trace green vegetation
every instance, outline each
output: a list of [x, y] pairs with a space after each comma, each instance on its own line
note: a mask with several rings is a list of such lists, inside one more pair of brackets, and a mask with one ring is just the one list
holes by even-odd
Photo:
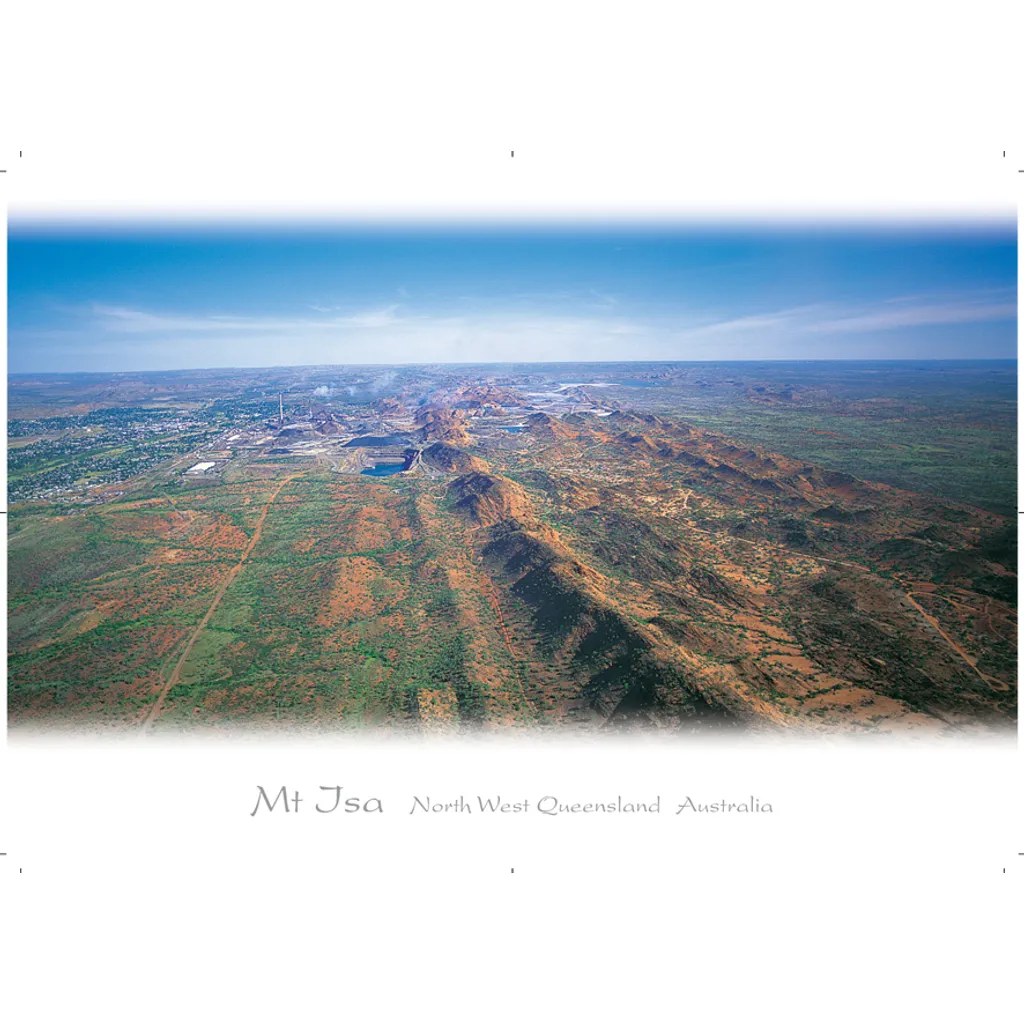
[[[154, 709], [157, 730], [280, 722], [320, 729], [406, 726], [433, 728], [656, 724], [686, 732], [745, 722], [757, 728], [983, 728], [1013, 720], [1016, 712], [1016, 525], [998, 513], [1015, 505], [1015, 385], [1008, 367], [647, 364], [614, 368], [518, 368], [499, 375], [509, 416], [468, 368], [404, 368], [394, 373], [391, 395], [349, 394], [362, 377], [325, 368], [69, 381], [53, 391], [34, 381], [12, 383], [9, 535], [9, 708], [12, 725], [55, 719], [139, 728]], [[344, 447], [351, 435], [413, 437], [421, 396], [475, 414], [438, 420], [454, 430], [472, 475], [441, 465], [367, 480]], [[620, 382], [586, 412], [587, 391], [561, 397], [558, 381], [595, 378]], [[277, 393], [305, 424], [276, 433]], [[537, 427], [510, 436], [493, 421], [532, 418]], [[218, 466], [208, 477], [183, 472], [209, 455]], [[337, 395], [319, 412], [311, 402], [324, 391]]]

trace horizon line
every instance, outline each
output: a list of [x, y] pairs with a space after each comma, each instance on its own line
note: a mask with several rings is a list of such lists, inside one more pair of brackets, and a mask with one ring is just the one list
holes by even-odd
[[40, 370], [9, 371], [7, 377], [93, 375], [115, 376], [141, 373], [162, 374], [197, 372], [320, 369], [369, 368], [379, 367], [394, 368], [450, 366], [456, 367], [578, 366], [609, 366], [642, 364], [670, 366], [681, 365], [713, 365], [747, 363], [869, 363], [874, 364], [907, 363], [1017, 363], [1017, 356], [959, 356], [955, 357], [894, 357], [885, 359], [873, 358], [789, 358], [654, 360], [645, 359], [623, 360], [570, 360], [471, 362], [459, 361], [421, 361], [413, 362], [284, 364], [261, 366], [216, 365], [158, 369], [138, 368], [126, 370], [70, 370], [66, 371]]

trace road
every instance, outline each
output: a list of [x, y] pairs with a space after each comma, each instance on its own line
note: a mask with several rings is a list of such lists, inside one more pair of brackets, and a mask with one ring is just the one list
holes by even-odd
[[[1010, 689], [1009, 684], [981, 672], [978, 668], [975, 660], [941, 628], [937, 620], [926, 611], [908, 592], [898, 587], [909, 603], [921, 616], [929, 626], [937, 632], [949, 647], [979, 678], [993, 689], [1005, 691]], [[688, 523], [681, 523], [686, 527], [697, 532], [716, 539], [723, 539], [756, 547], [770, 547], [789, 557], [807, 558], [822, 563], [844, 566], [871, 575], [876, 575], [870, 568], [856, 563], [842, 561], [790, 550], [764, 541], [752, 542], [741, 538], [716, 533], [696, 527]]]
[[142, 730], [148, 733], [163, 710], [168, 693], [178, 683], [182, 669], [195, 644], [212, 617], [232, 581], [236, 578], [253, 550], [261, 538], [264, 525], [269, 509], [281, 491], [294, 478], [290, 476], [278, 485], [271, 495], [260, 516], [253, 534], [237, 563], [233, 566], [216, 592], [211, 604], [190, 637], [188, 642], [169, 677], [161, 689], [156, 701], [142, 723]]
[[952, 650], [977, 674], [980, 679], [988, 684], [991, 688], [1005, 691], [1011, 689], [1008, 684], [985, 674], [979, 670], [975, 660], [941, 628], [937, 620], [927, 612], [910, 594], [905, 592], [906, 599], [943, 638]]

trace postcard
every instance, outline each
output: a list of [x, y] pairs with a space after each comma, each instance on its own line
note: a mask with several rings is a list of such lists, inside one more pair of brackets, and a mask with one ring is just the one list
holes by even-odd
[[[81, 28], [91, 68], [66, 40], [2, 151], [6, 228], [6, 742], [0, 755], [0, 873], [8, 976], [0, 1002], [11, 1020], [456, 1020], [1007, 1020], [1016, 1006], [1013, 924], [1024, 872], [1018, 715], [1018, 197], [1024, 148], [957, 123], [948, 82], [910, 118], [891, 76], [850, 77], [862, 47], [885, 49], [867, 27], [850, 26], [822, 88], [786, 69], [812, 62], [798, 33], [764, 54], [718, 12], [692, 28], [728, 32], [736, 80], [659, 4], [657, 33], [642, 12], [517, 13], [484, 48], [470, 44], [477, 13], [402, 9], [328, 14], [276, 65], [303, 16], [158, 26], [150, 68], [103, 19]], [[222, 71], [166, 76], [222, 37], [234, 39]], [[782, 27], [748, 11], [766, 41]]]

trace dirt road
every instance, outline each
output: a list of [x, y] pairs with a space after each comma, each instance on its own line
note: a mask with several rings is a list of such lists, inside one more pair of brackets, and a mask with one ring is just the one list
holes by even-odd
[[156, 701], [143, 721], [141, 729], [145, 732], [151, 730], [153, 724], [162, 712], [168, 693], [178, 683], [181, 671], [197, 640], [207, 625], [222, 599], [228, 587], [238, 574], [251, 553], [261, 538], [264, 525], [269, 509], [281, 491], [294, 477], [288, 477], [277, 486], [264, 507], [252, 536], [237, 563], [233, 566], [224, 580], [217, 590], [210, 606], [190, 637], [185, 648], [159, 694]]
[[[937, 620], [926, 611], [907, 591], [902, 588], [897, 588], [903, 593], [908, 602], [941, 637], [953, 652], [983, 681], [993, 689], [1004, 691], [1011, 689], [1008, 684], [983, 673], [977, 666], [976, 662], [965, 650], [942, 629]], [[832, 559], [814, 555], [794, 552], [776, 545], [764, 542], [751, 542], [741, 538], [727, 536], [728, 541], [759, 547], [769, 546], [787, 555], [810, 559], [821, 563], [844, 566], [871, 575], [875, 575], [871, 569], [860, 564]], [[683, 523], [687, 528], [721, 540], [723, 536], [687, 523]]]
[[941, 628], [937, 620], [926, 611], [909, 593], [905, 593], [907, 600], [945, 641], [954, 652], [977, 674], [980, 679], [988, 684], [991, 688], [1005, 691], [1011, 689], [1008, 684], [985, 674], [978, 669], [976, 662], [972, 657]]

